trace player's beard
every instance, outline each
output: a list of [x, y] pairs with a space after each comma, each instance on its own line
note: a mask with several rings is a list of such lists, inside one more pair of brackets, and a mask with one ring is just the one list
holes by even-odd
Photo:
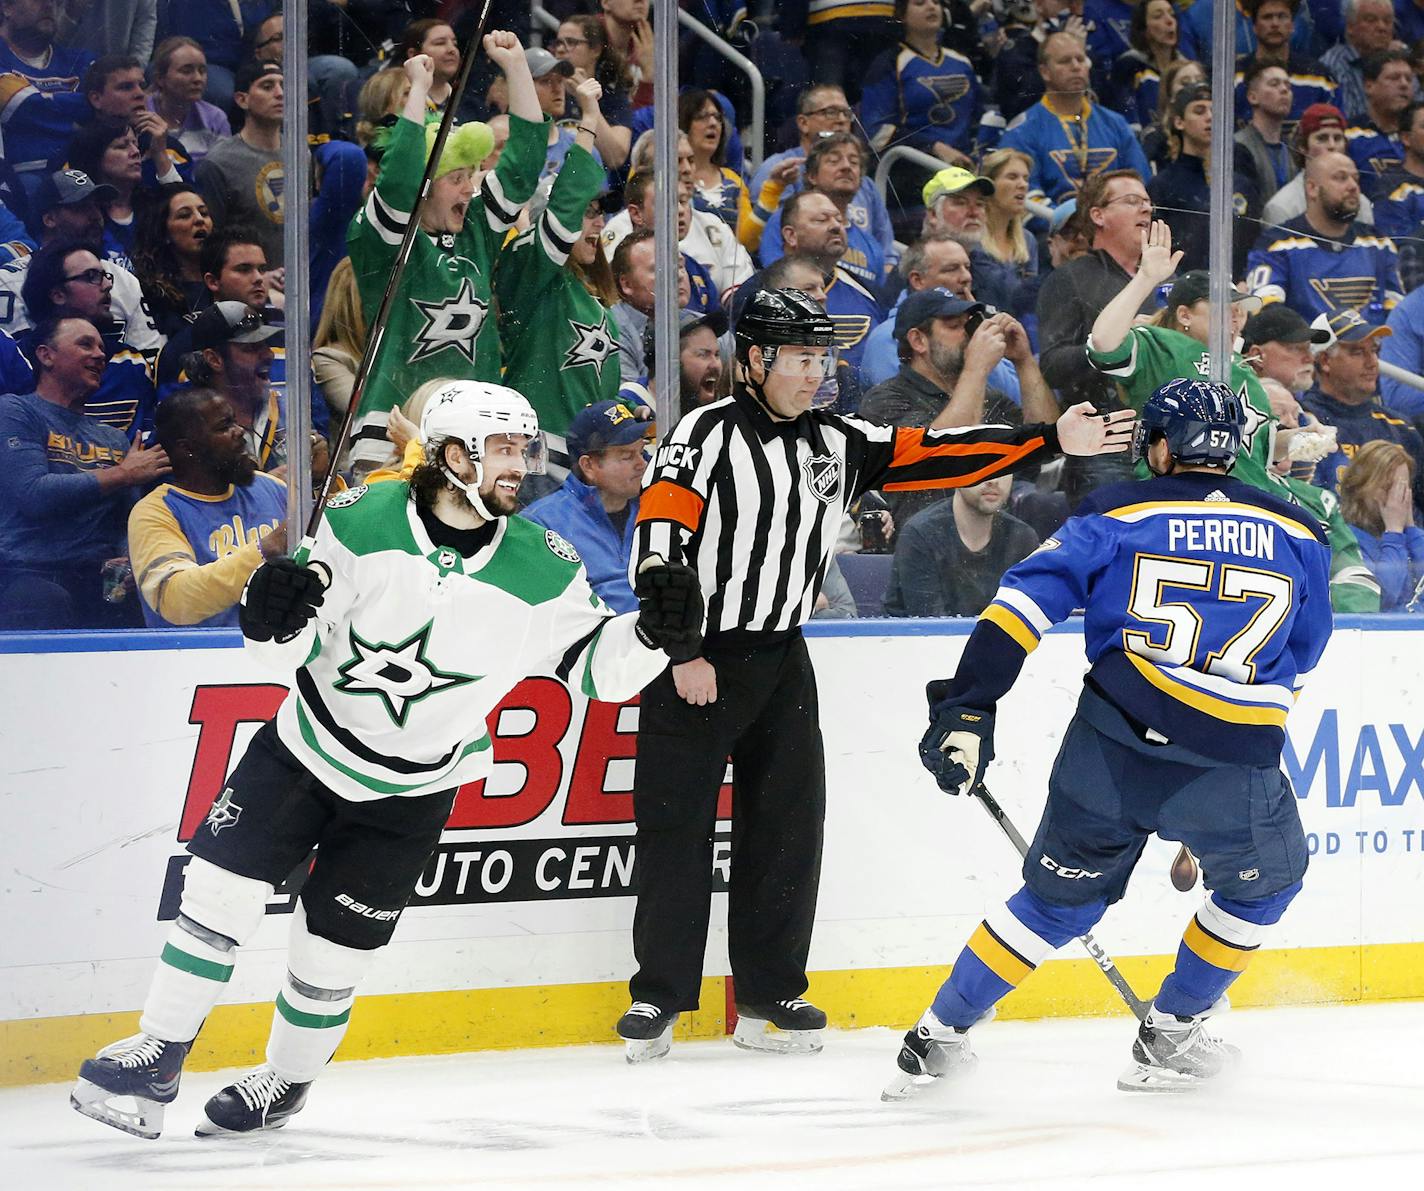
[[506, 472], [490, 479], [487, 486], [482, 486], [480, 497], [485, 505], [491, 512], [501, 516], [511, 515], [519, 511], [518, 492], [511, 493], [499, 486], [500, 480], [510, 480], [518, 484], [522, 482], [522, 475], [518, 473]]

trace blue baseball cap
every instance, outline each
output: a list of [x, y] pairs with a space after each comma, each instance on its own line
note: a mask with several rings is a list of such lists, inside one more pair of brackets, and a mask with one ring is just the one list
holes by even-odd
[[896, 316], [893, 334], [897, 342], [903, 342], [910, 330], [922, 326], [933, 318], [964, 315], [976, 311], [985, 312], [987, 308], [980, 302], [959, 298], [943, 286], [911, 293], [902, 301]]
[[570, 425], [566, 438], [570, 460], [576, 462], [580, 456], [593, 453], [610, 447], [630, 444], [642, 440], [648, 429], [648, 423], [639, 419], [627, 405], [614, 400], [606, 400], [587, 407], [577, 414]]

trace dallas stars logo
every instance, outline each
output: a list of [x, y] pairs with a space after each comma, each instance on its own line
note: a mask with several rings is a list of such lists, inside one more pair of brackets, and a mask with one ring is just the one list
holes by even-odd
[[407, 360], [411, 365], [450, 347], [456, 348], [473, 366], [475, 360], [477, 336], [488, 310], [489, 302], [476, 299], [470, 277], [464, 277], [457, 294], [442, 301], [411, 300], [426, 322], [416, 336], [414, 350]]
[[398, 644], [371, 644], [360, 638], [353, 627], [350, 632], [353, 657], [338, 668], [342, 677], [334, 685], [334, 689], [353, 694], [374, 694], [381, 698], [388, 713], [397, 726], [404, 727], [411, 705], [431, 694], [467, 684], [481, 677], [443, 671], [428, 661], [425, 655], [433, 620]]
[[577, 338], [565, 356], [563, 368], [573, 368], [588, 365], [600, 368], [616, 349], [616, 345], [600, 324], [585, 324], [569, 319], [569, 325]]

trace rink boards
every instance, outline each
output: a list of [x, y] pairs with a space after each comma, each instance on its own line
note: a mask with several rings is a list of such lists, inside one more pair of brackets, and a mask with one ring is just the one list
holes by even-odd
[[[284, 693], [225, 633], [0, 641], [4, 941], [0, 954], [0, 1084], [65, 1079], [96, 1046], [133, 1031], [152, 966], [177, 905], [186, 842], [201, 823], [229, 765]], [[630, 794], [637, 708], [592, 704], [545, 677], [518, 687], [491, 722], [499, 765], [487, 788], [465, 788], [393, 944], [378, 957], [338, 1057], [350, 1058], [607, 1040], [626, 1001], [634, 871]], [[985, 909], [1018, 886], [1018, 857], [977, 804], [942, 796], [919, 767], [914, 747], [924, 723], [924, 682], [952, 671], [969, 626], [962, 622], [880, 622], [812, 627], [828, 772], [826, 842], [810, 993], [838, 1025], [905, 1024], [917, 1016]], [[1293, 714], [1286, 758], [1313, 854], [1305, 890], [1231, 994], [1236, 1005], [1424, 998], [1424, 701], [1417, 696], [1422, 621], [1397, 617], [1345, 618]], [[996, 760], [986, 781], [1025, 834], [1032, 834], [1055, 751], [1076, 700], [1084, 667], [1081, 633], [1071, 627], [1048, 634], [999, 712]], [[1202, 893], [1176, 893], [1166, 877], [1175, 846], [1150, 841], [1127, 895], [1095, 932], [1143, 996], [1152, 994]], [[281, 972], [293, 894], [280, 891], [193, 1054], [198, 1067], [238, 1065], [261, 1053]], [[1094, 965], [1069, 946], [1003, 1003], [1002, 1017], [1083, 1015], [1123, 1011]], [[701, 1010], [678, 1025], [687, 1036], [713, 1036], [728, 1029], [724, 896], [715, 899]], [[729, 844], [724, 820], [714, 847], [713, 870], [724, 885]]]

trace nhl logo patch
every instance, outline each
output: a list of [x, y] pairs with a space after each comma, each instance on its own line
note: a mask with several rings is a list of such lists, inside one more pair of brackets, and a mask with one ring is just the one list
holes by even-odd
[[838, 496], [841, 484], [842, 462], [838, 456], [831, 454], [826, 455], [812, 455], [803, 462], [803, 472], [812, 493], [821, 502], [829, 504]]
[[338, 493], [329, 498], [326, 508], [335, 509], [347, 507], [354, 504], [362, 498], [368, 490], [368, 486], [363, 484]]
[[553, 530], [549, 528], [546, 532], [546, 543], [551, 552], [568, 562], [577, 564], [581, 562], [581, 557], [575, 548], [566, 540]]

